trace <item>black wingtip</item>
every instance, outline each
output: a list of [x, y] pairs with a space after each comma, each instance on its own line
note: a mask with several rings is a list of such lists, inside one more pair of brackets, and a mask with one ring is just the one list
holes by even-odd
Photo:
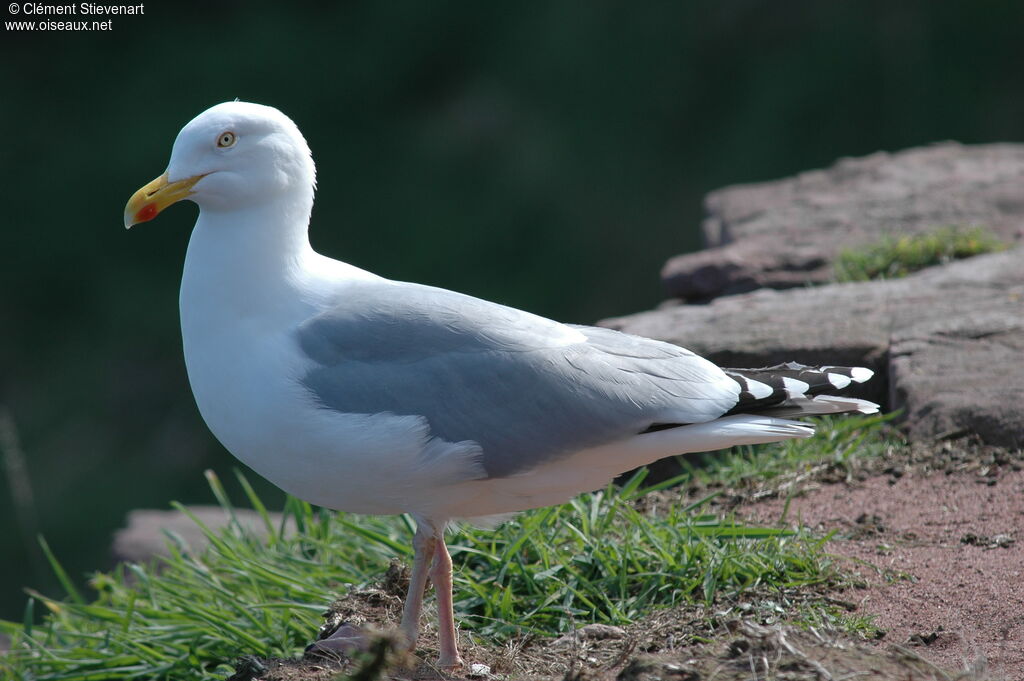
[[832, 413], [844, 411], [855, 411], [863, 413], [867, 405], [878, 407], [871, 402], [849, 400], [849, 409], [836, 409], [840, 401], [833, 400], [828, 404], [814, 404], [815, 396], [833, 394], [855, 383], [864, 383], [874, 375], [873, 371], [864, 367], [810, 366], [792, 362], [773, 366], [751, 369], [723, 369], [740, 387], [738, 402], [729, 413], [758, 413], [783, 409], [797, 414]]

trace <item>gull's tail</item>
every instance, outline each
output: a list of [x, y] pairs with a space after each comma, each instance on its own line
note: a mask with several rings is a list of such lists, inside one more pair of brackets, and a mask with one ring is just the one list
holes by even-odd
[[616, 454], [620, 472], [672, 454], [715, 450], [737, 445], [758, 444], [812, 436], [816, 430], [813, 423], [789, 420], [789, 417], [847, 413], [873, 414], [878, 412], [879, 405], [863, 399], [825, 394], [846, 388], [854, 383], [862, 383], [872, 378], [873, 372], [867, 368], [827, 366], [811, 367], [791, 362], [775, 366], [755, 369], [722, 369], [726, 374], [739, 384], [741, 391], [737, 405], [720, 417], [706, 422], [677, 426], [669, 424], [654, 426], [629, 441], [628, 455]]
[[754, 369], [722, 369], [726, 374], [738, 383], [741, 389], [740, 401], [728, 414], [753, 414], [777, 417], [787, 417], [855, 412], [866, 414], [878, 413], [878, 405], [868, 400], [825, 394], [846, 388], [853, 383], [862, 383], [870, 379], [874, 372], [864, 367], [810, 366], [791, 362], [774, 366]]

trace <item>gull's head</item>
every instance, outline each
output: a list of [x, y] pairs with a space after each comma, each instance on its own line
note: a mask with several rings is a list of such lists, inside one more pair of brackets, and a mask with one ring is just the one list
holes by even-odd
[[297, 196], [311, 201], [315, 180], [315, 171], [307, 143], [296, 126], [289, 118], [273, 107], [237, 101], [219, 104], [201, 113], [182, 129], [175, 140], [166, 172], [137, 191], [126, 204], [124, 216], [125, 228], [150, 220], [171, 204], [186, 198], [198, 204], [201, 210], [228, 211], [247, 208], [285, 196]]

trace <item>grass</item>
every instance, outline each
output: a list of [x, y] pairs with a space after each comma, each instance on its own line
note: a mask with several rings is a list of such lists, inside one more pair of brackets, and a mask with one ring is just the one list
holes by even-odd
[[[60, 599], [31, 591], [23, 623], [0, 622], [0, 630], [12, 637], [12, 650], [0, 659], [0, 677], [41, 681], [139, 678], [220, 679], [233, 673], [228, 663], [243, 654], [288, 657], [298, 655], [317, 629], [323, 608], [348, 587], [377, 581], [394, 555], [410, 562], [413, 523], [406, 517], [369, 517], [327, 512], [289, 498], [282, 522], [275, 522], [241, 475], [238, 481], [267, 527], [263, 538], [234, 523], [220, 533], [205, 529], [211, 546], [196, 556], [170, 536], [171, 556], [153, 565], [128, 565], [91, 577], [89, 598], [79, 592], [44, 542], [44, 550], [67, 593]], [[582, 622], [629, 623], [655, 608], [681, 603], [715, 604], [752, 589], [793, 589], [835, 581], [838, 573], [824, 549], [825, 540], [789, 530], [750, 527], [705, 513], [707, 498], [689, 505], [671, 504], [655, 513], [636, 500], [648, 491], [640, 473], [623, 486], [581, 496], [564, 505], [525, 513], [494, 531], [462, 527], [448, 539], [456, 570], [456, 609], [462, 628], [497, 641], [525, 632], [554, 636]], [[850, 418], [824, 423], [822, 436], [785, 445], [740, 449], [714, 459], [711, 468], [687, 473], [684, 478], [704, 477], [730, 484], [758, 471], [771, 477], [821, 460], [838, 461], [873, 453], [886, 442], [879, 418]], [[209, 474], [210, 487], [221, 506], [234, 513], [219, 479]], [[46, 611], [42, 624], [35, 623], [35, 608]]]
[[749, 527], [697, 512], [695, 506], [672, 507], [654, 516], [638, 511], [633, 503], [640, 479], [638, 475], [623, 488], [584, 495], [567, 504], [525, 514], [496, 533], [466, 532], [453, 539], [453, 558], [458, 567], [456, 608], [464, 614], [463, 624], [500, 639], [525, 631], [546, 635], [568, 631], [581, 621], [620, 625], [631, 622], [655, 607], [695, 600], [710, 603], [720, 596], [767, 583], [818, 583], [826, 579], [828, 571], [821, 558], [821, 542], [793, 536], [791, 531]]
[[840, 282], [898, 278], [927, 267], [986, 253], [1004, 250], [1007, 246], [984, 228], [979, 226], [968, 227], [946, 226], [922, 233], [885, 237], [875, 244], [841, 251], [837, 257], [834, 267], [836, 280]]

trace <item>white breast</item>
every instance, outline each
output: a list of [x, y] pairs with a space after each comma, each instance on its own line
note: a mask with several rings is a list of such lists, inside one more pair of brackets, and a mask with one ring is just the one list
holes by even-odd
[[300, 380], [310, 369], [310, 361], [299, 349], [294, 332], [298, 325], [344, 291], [346, 280], [376, 276], [318, 255], [310, 249], [299, 258], [281, 260], [291, 269], [278, 269], [224, 238], [228, 232], [200, 218], [190, 242], [182, 282], [180, 308], [185, 363], [197, 406], [211, 431], [232, 454], [282, 489], [312, 503], [341, 510], [366, 513], [418, 512], [447, 495], [438, 489], [483, 475], [478, 452], [471, 446], [430, 441], [428, 426], [421, 417], [386, 414], [345, 414], [320, 407]]

